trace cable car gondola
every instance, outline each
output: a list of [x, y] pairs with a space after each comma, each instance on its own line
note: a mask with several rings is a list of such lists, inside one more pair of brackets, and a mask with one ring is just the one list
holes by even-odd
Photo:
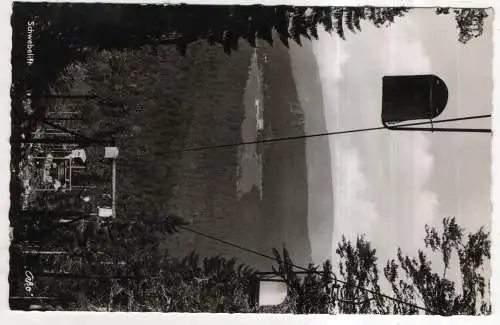
[[[491, 129], [459, 128], [435, 128], [433, 124], [440, 123], [457, 121], [489, 117], [490, 115], [478, 116], [441, 120], [434, 120], [442, 114], [447, 105], [449, 95], [448, 88], [443, 80], [436, 75], [428, 74], [423, 75], [407, 75], [385, 76], [382, 79], [382, 112], [381, 117], [383, 126], [390, 130], [446, 132], [475, 132], [490, 133]], [[419, 125], [427, 125], [424, 127], [419, 127]]]

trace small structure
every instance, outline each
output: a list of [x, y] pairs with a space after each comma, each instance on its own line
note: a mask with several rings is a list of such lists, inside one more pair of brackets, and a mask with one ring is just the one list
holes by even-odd
[[288, 292], [288, 287], [285, 282], [277, 281], [259, 281], [259, 291], [258, 302], [259, 306], [267, 306], [278, 305], [284, 302], [287, 296]]
[[435, 75], [410, 75], [406, 76], [383, 76], [383, 83], [382, 106], [382, 121], [384, 125], [393, 125], [404, 121], [428, 119], [431, 120], [441, 114], [446, 106], [448, 101], [448, 89], [444, 81]]
[[105, 147], [105, 151], [104, 158], [107, 159], [115, 159], [118, 157], [119, 151], [117, 147]]
[[107, 207], [98, 207], [98, 216], [104, 218], [109, 218], [114, 217], [112, 208]]
[[284, 279], [277, 275], [271, 273], [266, 272], [262, 272], [257, 274], [252, 280], [250, 284], [250, 296], [251, 304], [261, 306], [275, 306], [280, 304], [284, 302], [288, 294], [288, 286]]
[[428, 74], [426, 75], [414, 75], [384, 76], [382, 80], [382, 112], [381, 117], [383, 126], [389, 130], [410, 131], [451, 132], [491, 133], [491, 129], [483, 128], [435, 128], [434, 124], [486, 118], [490, 118], [491, 114], [434, 120], [437, 117], [443, 112], [448, 102], [449, 95], [447, 86], [444, 81], [435, 75]]
[[[42, 161], [42, 164], [39, 164], [39, 169], [42, 170], [42, 179], [44, 187], [36, 187], [32, 191], [45, 191], [56, 192], [61, 189], [61, 192], [71, 192], [75, 190], [93, 189], [95, 191], [98, 186], [84, 185], [77, 185], [74, 178], [79, 175], [78, 171], [83, 171], [87, 169], [85, 164], [87, 160], [87, 154], [86, 149], [75, 149], [61, 157], [55, 157], [50, 153], [45, 156], [33, 157], [34, 161]], [[110, 204], [98, 207], [98, 211], [97, 215], [101, 217], [110, 217], [114, 218], [116, 214], [116, 163], [119, 153], [118, 147], [112, 146], [108, 146], [100, 149], [100, 153], [105, 160], [111, 161], [112, 173], [111, 186], [112, 184], [111, 194], [107, 194], [111, 200]], [[88, 203], [90, 196], [81, 198]]]

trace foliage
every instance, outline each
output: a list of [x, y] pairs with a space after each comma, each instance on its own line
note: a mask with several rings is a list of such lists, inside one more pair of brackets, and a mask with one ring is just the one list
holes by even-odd
[[371, 244], [362, 237], [357, 237], [356, 244], [354, 245], [344, 237], [338, 245], [336, 252], [340, 259], [339, 266], [339, 276], [345, 282], [338, 294], [338, 309], [339, 313], [359, 313], [363, 314], [368, 313], [381, 313], [384, 301], [380, 297], [360, 288], [368, 289], [374, 292], [380, 293], [381, 291], [379, 284], [376, 250], [371, 248]]
[[[396, 17], [402, 16], [410, 10], [406, 8], [344, 7], [270, 6], [255, 5], [251, 6], [232, 5], [226, 6], [194, 5], [172, 5], [168, 6], [142, 5], [115, 6], [107, 4], [95, 4], [91, 6], [80, 4], [44, 4], [35, 11], [42, 32], [59, 41], [64, 42], [73, 48], [83, 50], [84, 46], [96, 47], [100, 49], [125, 48], [137, 48], [145, 45], [174, 44], [184, 55], [189, 44], [202, 40], [221, 47], [228, 53], [238, 49], [240, 39], [247, 41], [250, 45], [255, 46], [257, 38], [273, 44], [273, 35], [275, 31], [286, 45], [290, 39], [300, 44], [300, 37], [308, 38], [318, 38], [317, 27], [322, 27], [328, 32], [333, 32], [344, 39], [344, 25], [353, 32], [361, 30], [361, 21], [366, 20], [379, 27], [393, 23]], [[120, 23], [120, 31], [112, 27]], [[198, 22], [193, 26], [192, 21]]]
[[[443, 232], [439, 233], [435, 228], [426, 226], [425, 247], [431, 249], [433, 253], [440, 254], [443, 262], [443, 271], [432, 270], [431, 263], [425, 253], [419, 249], [417, 257], [404, 256], [399, 249], [396, 260], [389, 261], [384, 269], [384, 273], [391, 284], [395, 294], [402, 299], [415, 302], [422, 301], [427, 308], [438, 311], [442, 314], [449, 315], [475, 315], [491, 313], [491, 305], [489, 301], [488, 285], [489, 281], [483, 276], [485, 260], [490, 260], [490, 245], [489, 234], [484, 232], [483, 227], [474, 233], [469, 233], [466, 237], [463, 229], [457, 224], [455, 218], [444, 218], [443, 223]], [[451, 269], [452, 257], [458, 258], [458, 268], [460, 272], [460, 281], [456, 282], [446, 277]], [[406, 312], [414, 312], [412, 309]]]
[[286, 303], [286, 308], [284, 312], [288, 312], [301, 314], [316, 313], [329, 313], [335, 303], [333, 299], [333, 292], [337, 287], [333, 280], [333, 275], [330, 262], [326, 261], [323, 265], [323, 269], [322, 276], [318, 276], [317, 271], [318, 267], [314, 267], [312, 264], [308, 265], [304, 275], [300, 275], [295, 272], [292, 261], [287, 250], [283, 249], [282, 255], [275, 248], [273, 252], [276, 259], [276, 267], [273, 267], [273, 271], [277, 274], [281, 276], [283, 280], [288, 284], [289, 291]]
[[[141, 266], [147, 266], [149, 273], [140, 275], [129, 279], [116, 274], [108, 280], [104, 274], [99, 274], [100, 280], [96, 281], [91, 278], [71, 280], [79, 283], [80, 292], [77, 296], [78, 304], [74, 309], [81, 310], [87, 310], [93, 308], [110, 311], [148, 311], [171, 312], [248, 312], [252, 310], [249, 302], [247, 286], [254, 271], [243, 265], [238, 265], [234, 259], [228, 259], [218, 256], [201, 259], [195, 252], [182, 259], [170, 257], [166, 254], [162, 255], [151, 255], [147, 260], [141, 259]], [[101, 266], [108, 272], [112, 264], [108, 263]], [[125, 273], [130, 261], [119, 268]], [[153, 257], [157, 267], [153, 269], [152, 265]], [[62, 288], [53, 282], [51, 287]], [[66, 281], [66, 286], [71, 285]]]
[[[169, 269], [173, 272], [172, 278], [168, 279], [166, 284], [174, 285], [168, 289], [173, 294], [171, 311], [190, 312], [241, 312], [250, 310], [247, 288], [255, 270], [245, 265], [237, 265], [236, 259], [228, 259], [218, 256], [205, 258], [201, 261], [199, 256], [194, 252], [182, 259], [175, 259], [171, 261], [171, 265]], [[179, 296], [184, 297], [181, 300]]]
[[[417, 305], [426, 310], [426, 313], [444, 315], [486, 315], [491, 313], [491, 305], [489, 301], [489, 281], [484, 275], [484, 265], [490, 257], [490, 245], [489, 234], [482, 228], [465, 236], [464, 230], [456, 222], [455, 218], [444, 218], [443, 223], [443, 231], [438, 231], [435, 227], [426, 226], [425, 247], [430, 249], [432, 253], [439, 254], [443, 263], [443, 270], [434, 270], [429, 259], [421, 249], [416, 257], [409, 257], [398, 250], [397, 259], [389, 260], [384, 268], [384, 276], [391, 286], [393, 293], [386, 295], [382, 292], [377, 263], [376, 252], [362, 236], [358, 237], [355, 244], [342, 237], [336, 252], [339, 257], [338, 272], [334, 272], [329, 261], [324, 262], [321, 272], [311, 264], [303, 276], [297, 274], [286, 249], [282, 254], [275, 250], [278, 266], [276, 271], [289, 285], [289, 298], [285, 303], [286, 311], [300, 313], [359, 313], [382, 314], [418, 314], [423, 311]], [[447, 276], [450, 270], [456, 270], [460, 272], [458, 281]], [[453, 255], [458, 259], [458, 266], [452, 267]]]
[[486, 9], [480, 8], [436, 8], [436, 14], [441, 15], [445, 15], [453, 13], [455, 17], [455, 19], [459, 33], [458, 38], [459, 42], [464, 43], [464, 44], [475, 38], [476, 38], [482, 35], [484, 30], [484, 22], [488, 15]]

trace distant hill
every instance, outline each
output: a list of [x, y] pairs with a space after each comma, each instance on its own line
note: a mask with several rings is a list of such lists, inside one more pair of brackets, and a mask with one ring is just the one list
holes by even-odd
[[[333, 180], [329, 137], [308, 138], [306, 144], [309, 193], [308, 216], [308, 227], [312, 250], [313, 261], [323, 261], [327, 258], [331, 258], [331, 249], [333, 229], [333, 213], [334, 209], [333, 194]], [[304, 126], [306, 134], [315, 134], [327, 132], [323, 99], [323, 92], [317, 63], [310, 41], [304, 40], [301, 47], [291, 43], [290, 53], [294, 79], [296, 84], [299, 101], [304, 113]]]

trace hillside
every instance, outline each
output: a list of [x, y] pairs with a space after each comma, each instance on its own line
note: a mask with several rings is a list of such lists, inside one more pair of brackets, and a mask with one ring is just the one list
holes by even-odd
[[[176, 173], [182, 178], [168, 204], [180, 215], [190, 216], [194, 227], [200, 231], [270, 255], [272, 247], [280, 248], [285, 244], [299, 263], [307, 263], [310, 259], [310, 246], [307, 234], [307, 185], [305, 159], [305, 141], [293, 141], [295, 142], [257, 145], [257, 150], [262, 156], [262, 200], [256, 187], [239, 199], [237, 193], [237, 182], [238, 148], [227, 148], [210, 151], [184, 153]], [[280, 45], [272, 47], [262, 45], [258, 49], [258, 62], [262, 72], [262, 80], [264, 116], [264, 137], [278, 137], [303, 134], [302, 117], [292, 76], [289, 56], [286, 49]], [[231, 116], [231, 111], [220, 107], [215, 111], [198, 110], [192, 121], [190, 131], [186, 141], [191, 144], [230, 143], [241, 137], [244, 108], [242, 92], [236, 102], [240, 107], [237, 114]], [[236, 256], [245, 263], [268, 269], [271, 263], [261, 257], [250, 254], [192, 234], [180, 234], [168, 241], [167, 245], [173, 252], [182, 255], [194, 248], [204, 254], [223, 254], [229, 256]], [[247, 74], [250, 61], [248, 57], [245, 72]], [[206, 139], [206, 134], [211, 134], [212, 142]]]
[[[331, 137], [316, 137], [307, 139], [306, 147], [309, 190], [308, 221], [308, 228], [312, 251], [312, 257], [315, 262], [331, 259], [332, 252], [331, 248], [333, 228], [333, 213], [334, 209], [332, 163], [330, 148]], [[319, 70], [315, 55], [310, 41], [304, 41], [302, 46], [292, 45], [290, 51], [293, 73], [301, 106], [304, 112], [305, 130], [306, 134], [315, 134], [327, 132], [321, 81], [319, 77]]]

